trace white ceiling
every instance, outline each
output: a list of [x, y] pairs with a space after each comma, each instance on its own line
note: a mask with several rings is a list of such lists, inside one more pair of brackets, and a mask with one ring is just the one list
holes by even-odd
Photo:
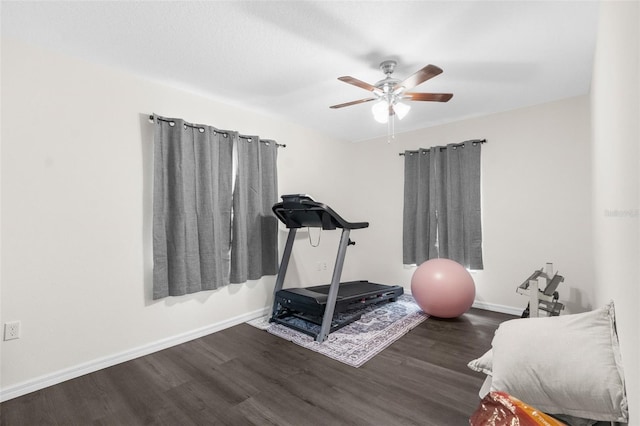
[[178, 1], [9, 2], [2, 0], [2, 36], [18, 39], [95, 62], [124, 69], [142, 76], [257, 111], [266, 112], [343, 140], [358, 141], [386, 135], [386, 125], [373, 121], [370, 103], [333, 110], [331, 105], [368, 97], [371, 93], [336, 79], [347, 74], [372, 84], [384, 77], [377, 65], [384, 59], [396, 59], [399, 64], [393, 77], [403, 79], [429, 63], [441, 67], [445, 72], [413, 89], [417, 92], [450, 92], [455, 94], [449, 103], [412, 102], [410, 114], [395, 126], [398, 133], [462, 119], [589, 93], [596, 34], [598, 2], [589, 1]]

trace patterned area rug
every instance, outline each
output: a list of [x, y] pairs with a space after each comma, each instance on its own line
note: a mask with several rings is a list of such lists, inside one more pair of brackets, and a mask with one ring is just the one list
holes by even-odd
[[360, 320], [356, 321], [329, 335], [328, 339], [323, 343], [315, 342], [312, 337], [289, 328], [282, 325], [268, 322], [269, 316], [262, 317], [248, 322], [248, 324], [261, 329], [299, 345], [354, 367], [359, 367], [390, 345], [399, 338], [428, 318], [410, 295], [404, 294], [395, 302], [377, 306], [369, 306], [364, 312]]

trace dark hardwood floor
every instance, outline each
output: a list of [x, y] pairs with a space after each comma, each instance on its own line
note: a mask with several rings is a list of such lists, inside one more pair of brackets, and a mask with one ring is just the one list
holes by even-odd
[[430, 318], [358, 369], [350, 367], [245, 324], [239, 325], [196, 340], [4, 402], [0, 406], [1, 425], [341, 425], [467, 425], [470, 414], [479, 406], [478, 391], [484, 379], [483, 375], [469, 370], [465, 365], [488, 350], [494, 331], [500, 323], [513, 316], [473, 309], [460, 318], [449, 320]]

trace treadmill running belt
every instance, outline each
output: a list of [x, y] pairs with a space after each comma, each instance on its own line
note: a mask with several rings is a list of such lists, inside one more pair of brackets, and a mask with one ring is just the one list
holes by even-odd
[[[360, 297], [367, 294], [388, 291], [389, 286], [370, 282], [360, 280], [362, 281], [356, 281], [341, 283], [338, 292], [338, 299], [345, 298]], [[331, 285], [320, 285], [322, 286], [309, 287], [305, 289], [319, 293], [328, 294]]]

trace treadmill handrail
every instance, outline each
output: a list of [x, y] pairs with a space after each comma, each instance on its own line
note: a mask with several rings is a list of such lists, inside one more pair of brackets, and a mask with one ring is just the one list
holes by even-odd
[[361, 229], [369, 226], [369, 222], [349, 222], [343, 218], [326, 204], [320, 203], [315, 201], [306, 195], [295, 194], [282, 196], [283, 201], [275, 204], [272, 208], [273, 212], [279, 220], [285, 224], [287, 228], [318, 227], [329, 230], [338, 228], [349, 229]]

